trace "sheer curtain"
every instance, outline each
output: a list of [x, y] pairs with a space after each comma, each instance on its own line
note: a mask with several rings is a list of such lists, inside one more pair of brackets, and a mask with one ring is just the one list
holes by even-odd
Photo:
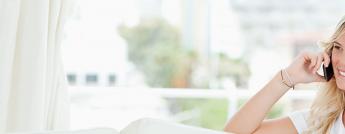
[[65, 0], [0, 0], [0, 133], [6, 132], [25, 131], [35, 131], [48, 130], [67, 129], [69, 125], [69, 108], [65, 77], [63, 72], [60, 55], [60, 46], [61, 34], [66, 12]]

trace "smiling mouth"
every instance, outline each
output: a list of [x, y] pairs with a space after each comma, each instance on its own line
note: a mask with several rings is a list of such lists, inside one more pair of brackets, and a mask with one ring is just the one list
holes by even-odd
[[339, 71], [339, 74], [344, 77], [345, 77], [345, 72]]

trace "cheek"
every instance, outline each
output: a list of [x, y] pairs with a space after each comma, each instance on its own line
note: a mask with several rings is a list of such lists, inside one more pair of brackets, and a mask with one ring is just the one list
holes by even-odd
[[337, 63], [338, 64], [340, 59], [337, 57], [336, 56], [332, 56], [331, 63], [333, 67], [333, 71], [336, 71], [337, 69], [337, 65], [338, 67]]
[[336, 63], [337, 65], [340, 60], [338, 56], [336, 56], [332, 55], [332, 59], [331, 60], [333, 67], [335, 67]]

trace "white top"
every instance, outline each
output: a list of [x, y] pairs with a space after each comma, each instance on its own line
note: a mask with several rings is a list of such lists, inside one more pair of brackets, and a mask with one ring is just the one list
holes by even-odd
[[[309, 110], [301, 110], [303, 111], [299, 111], [293, 112], [293, 113], [289, 115], [289, 117], [297, 130], [299, 134], [303, 134], [301, 133], [306, 130], [308, 127], [307, 123], [307, 119], [309, 114]], [[332, 126], [330, 134], [345, 134], [345, 128], [342, 122], [342, 115], [344, 114], [340, 114], [340, 115], [336, 120]]]

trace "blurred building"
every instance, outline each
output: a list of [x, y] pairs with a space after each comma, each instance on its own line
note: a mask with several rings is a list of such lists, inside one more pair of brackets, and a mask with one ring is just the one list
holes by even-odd
[[[304, 1], [290, 0], [263, 0], [259, 1], [239, 0], [145, 0], [113, 1], [104, 0], [100, 1], [89, 0], [80, 2], [79, 13], [75, 18], [80, 22], [71, 22], [69, 29], [72, 36], [66, 36], [64, 49], [66, 66], [70, 83], [76, 85], [129, 85], [134, 84], [138, 86], [145, 85], [142, 77], [140, 73], [135, 71], [135, 67], [128, 62], [126, 44], [119, 36], [116, 32], [116, 25], [123, 23], [130, 25], [134, 25], [138, 23], [140, 18], [159, 17], [165, 18], [169, 23], [181, 29], [182, 39], [182, 44], [188, 49], [196, 50], [203, 61], [213, 60], [211, 64], [206, 62], [200, 66], [197, 76], [206, 78], [206, 82], [210, 82], [211, 88], [217, 88], [223, 84], [214, 79], [217, 66], [217, 61], [213, 56], [218, 53], [223, 53], [231, 57], [245, 57], [251, 66], [252, 77], [249, 83], [249, 89], [258, 89], [274, 75], [276, 71], [285, 66], [302, 50], [319, 50], [315, 42], [321, 38], [325, 38], [343, 14], [345, 10], [342, 6], [345, 2], [340, 0], [325, 3], [320, 0], [308, 0]], [[75, 49], [84, 48], [76, 54]], [[132, 83], [127, 83], [130, 81], [137, 81]], [[125, 16], [121, 13], [126, 12]]]
[[280, 69], [287, 66], [296, 55], [302, 51], [306, 50], [311, 51], [321, 51], [317, 44], [320, 39], [326, 39], [330, 33], [344, 14], [345, 9], [341, 6], [345, 5], [345, 1], [337, 0], [331, 2], [327, 2], [320, 0], [307, 0], [303, 1], [295, 0], [262, 0], [258, 1], [240, 0], [229, 0], [232, 8], [239, 18], [241, 29], [245, 36], [244, 37], [245, 44], [248, 46], [246, 52], [247, 58], [251, 64], [252, 77], [250, 81], [250, 89], [258, 89], [261, 87]]
[[[137, 111], [151, 115], [157, 115], [161, 113], [163, 117], [169, 116], [165, 102], [156, 96], [144, 95], [137, 92], [130, 99], [131, 92], [127, 95], [117, 94], [112, 95], [107, 92], [93, 95], [95, 93], [81, 94], [87, 86], [97, 86], [90, 89], [101, 89], [105, 86], [136, 86], [141, 87], [146, 86], [143, 76], [128, 60], [127, 44], [118, 34], [116, 29], [118, 25], [124, 23], [129, 26], [137, 25], [141, 18], [159, 17], [164, 18], [171, 24], [181, 29], [182, 43], [186, 49], [196, 50], [204, 64], [200, 64], [194, 76], [198, 80], [205, 79], [199, 83], [210, 83], [210, 88], [218, 88], [222, 87], [232, 89], [236, 88], [232, 79], [218, 80], [214, 78], [218, 64], [214, 54], [223, 53], [232, 58], [244, 57], [250, 64], [251, 76], [249, 84], [249, 90], [258, 90], [266, 83], [282, 68], [286, 67], [301, 50], [309, 50], [318, 51], [317, 40], [327, 37], [343, 14], [345, 10], [342, 6], [345, 1], [337, 0], [330, 2], [318, 0], [262, 0], [258, 1], [246, 0], [130, 0], [123, 1], [119, 0], [80, 0], [79, 13], [66, 26], [67, 33], [64, 42], [63, 53], [66, 72], [69, 83], [80, 88], [82, 90], [75, 90], [72, 100], [73, 106], [72, 111], [75, 127], [80, 127], [97, 124], [107, 123], [122, 126], [106, 118], [114, 114], [113, 120], [133, 118]], [[303, 100], [293, 101], [292, 109], [304, 108], [308, 103]], [[96, 117], [90, 121], [85, 121], [85, 116]], [[76, 126], [79, 121], [85, 122], [80, 126]], [[77, 114], [87, 110], [87, 114]], [[314, 88], [311, 86], [303, 88]], [[97, 115], [102, 115], [100, 119]]]
[[[75, 12], [67, 22], [65, 28], [65, 37], [62, 43], [62, 47], [63, 59], [65, 70], [69, 84], [73, 86], [121, 86], [126, 85], [141, 86], [145, 86], [144, 80], [142, 76], [128, 60], [127, 49], [127, 43], [117, 34], [117, 26], [122, 23], [125, 23], [130, 25], [136, 23], [139, 15], [130, 5], [132, 1], [128, 1], [124, 2], [120, 1], [113, 1], [103, 0], [99, 1], [95, 0], [79, 0], [76, 5], [78, 5]], [[117, 11], [120, 10], [127, 13], [127, 17]]]
[[239, 0], [230, 0], [235, 13], [237, 13], [240, 20], [241, 27], [247, 34], [247, 40], [246, 40], [248, 44], [257, 44], [257, 45], [273, 47], [276, 46], [276, 41], [283, 36], [289, 35], [293, 35], [299, 33], [305, 33], [325, 31], [329, 28], [334, 26], [337, 22], [344, 14], [345, 9], [342, 7], [345, 3], [345, 1], [340, 0], [336, 0], [331, 2], [325, 2], [321, 0], [307, 0], [303, 1], [295, 0], [263, 0], [259, 1]]
[[[116, 32], [116, 27], [123, 22], [127, 25], [134, 25], [138, 23], [140, 19], [159, 17], [163, 18], [176, 27], [181, 29], [182, 39], [182, 43], [186, 49], [190, 49], [196, 51], [205, 63], [201, 65], [200, 73], [205, 75], [206, 82], [213, 81], [216, 63], [208, 64], [207, 61], [211, 59], [213, 54], [222, 52], [231, 56], [238, 57], [242, 54], [244, 46], [242, 36], [237, 17], [232, 11], [228, 0], [212, 1], [208, 0], [134, 0], [127, 2], [114, 1], [112, 2], [106, 0], [98, 1], [89, 0], [79, 2], [79, 9], [73, 20], [68, 23], [68, 34], [64, 42], [64, 57], [68, 81], [71, 85], [80, 86], [116, 86], [120, 85], [131, 86], [143, 86], [144, 81], [139, 72], [135, 72], [135, 67], [128, 62], [126, 43]], [[124, 18], [121, 12], [127, 12]], [[76, 54], [75, 50], [82, 49]], [[132, 79], [137, 82], [131, 83]]]
[[[248, 46], [247, 53], [251, 68], [252, 74], [249, 87], [252, 90], [258, 90], [264, 86], [277, 72], [279, 70], [286, 67], [293, 59], [298, 54], [302, 51], [321, 51], [321, 48], [317, 44], [318, 41], [326, 39], [334, 29], [338, 22], [344, 14], [345, 8], [343, 8], [345, 1], [337, 0], [331, 2], [327, 2], [320, 0], [306, 0], [302, 1], [298, 0], [262, 0], [258, 1], [240, 0], [230, 0], [233, 8], [239, 18], [242, 30], [245, 35], [245, 42]], [[312, 101], [300, 100], [295, 100], [290, 102], [290, 109], [284, 109], [288, 111], [291, 111], [308, 108]], [[303, 89], [319, 89], [317, 85], [310, 84], [307, 86], [303, 85], [297, 87]]]

